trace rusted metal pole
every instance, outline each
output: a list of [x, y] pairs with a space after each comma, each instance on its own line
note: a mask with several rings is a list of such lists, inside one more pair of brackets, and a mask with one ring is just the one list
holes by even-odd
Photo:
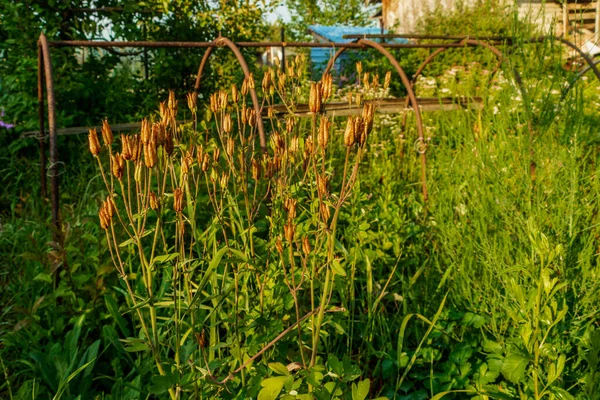
[[43, 58], [43, 50], [38, 45], [38, 106], [39, 128], [39, 137], [38, 135], [40, 158], [40, 167], [41, 189], [41, 194], [43, 199], [47, 199], [47, 179], [46, 164], [45, 141], [46, 140], [45, 133], [45, 126], [44, 95], [43, 83], [44, 79]]
[[[49, 42], [49, 46], [62, 47], [97, 47], [101, 48], [112, 47], [127, 47], [168, 48], [196, 48], [219, 47], [215, 42], [162, 42], [140, 41], [133, 42], [125, 41], [89, 41], [73, 40], [71, 41], [53, 41]], [[365, 46], [355, 42], [346, 43], [344, 42], [235, 42], [235, 46], [239, 48], [273, 47], [316, 48], [364, 48]], [[429, 48], [452, 47], [462, 47], [454, 43], [383, 43], [382, 46], [386, 48]]]
[[57, 144], [54, 89], [51, 57], [47, 39], [45, 35], [41, 34], [38, 42], [43, 57], [44, 72], [46, 87], [48, 114], [49, 147], [50, 149], [50, 165], [49, 169], [51, 178], [51, 197], [52, 219], [54, 227], [54, 241], [62, 245], [62, 239], [61, 226], [59, 212], [59, 196], [58, 173], [58, 159]]

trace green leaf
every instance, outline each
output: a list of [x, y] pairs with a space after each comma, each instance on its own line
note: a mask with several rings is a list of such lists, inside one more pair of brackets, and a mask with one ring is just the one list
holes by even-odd
[[174, 376], [166, 376], [156, 375], [152, 377], [153, 385], [149, 389], [150, 393], [158, 395], [166, 393], [174, 384]]
[[268, 365], [271, 370], [280, 375], [284, 375], [286, 376], [290, 374], [290, 373], [286, 367], [286, 366], [281, 363], [269, 363]]
[[370, 380], [368, 379], [364, 379], [366, 380], [360, 381], [357, 386], [354, 382], [352, 385], [352, 400], [365, 400], [369, 392], [370, 386]]
[[171, 254], [167, 254], [159, 256], [154, 257], [154, 258], [151, 263], [151, 265], [165, 263], [174, 259], [178, 257], [180, 253], [173, 253]]
[[59, 400], [66, 389], [69, 383], [82, 371], [95, 361], [95, 359], [94, 359], [90, 361], [81, 366], [71, 374], [68, 376], [66, 380], [62, 381], [55, 396], [54, 395], [53, 400]]
[[483, 340], [482, 344], [483, 348], [483, 349], [486, 353], [490, 353], [501, 354], [502, 352], [502, 345], [499, 343], [494, 341], [488, 340]]
[[276, 376], [278, 377], [267, 378], [261, 382], [262, 388], [258, 395], [258, 400], [276, 400], [281, 391], [287, 378], [286, 376]]
[[517, 383], [524, 378], [526, 369], [529, 362], [529, 358], [521, 354], [517, 353], [512, 353], [505, 358], [502, 368], [502, 373], [504, 377], [508, 380], [513, 383]]
[[34, 277], [33, 280], [36, 281], [41, 281], [49, 283], [52, 283], [52, 279], [50, 275], [51, 274], [44, 273], [40, 273]]
[[333, 272], [341, 276], [346, 276], [346, 272], [345, 271], [341, 265], [339, 261], [340, 260], [334, 259], [331, 265]]
[[124, 348], [128, 352], [134, 352], [145, 351], [150, 349], [147, 343], [136, 343]]

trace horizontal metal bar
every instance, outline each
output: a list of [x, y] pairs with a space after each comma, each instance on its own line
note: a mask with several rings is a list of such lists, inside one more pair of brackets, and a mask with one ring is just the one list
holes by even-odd
[[[95, 47], [99, 48], [120, 47], [164, 48], [197, 48], [222, 47], [222, 44], [217, 41], [213, 42], [161, 42], [139, 41], [86, 41], [74, 40], [72, 41], [55, 41], [49, 42], [49, 45], [56, 47]], [[308, 42], [236, 42], [235, 45], [242, 48], [261, 47], [283, 47], [306, 48], [367, 48], [369, 47], [359, 43], [346, 43], [328, 42], [324, 43]], [[466, 47], [471, 45], [467, 44], [453, 43], [380, 43], [384, 48], [435, 48]]]
[[436, 35], [414, 34], [348, 34], [343, 36], [344, 39], [379, 38], [394, 38], [417, 39], [423, 39], [427, 40], [431, 39], [452, 40], [461, 40], [468, 39], [490, 41], [511, 41], [515, 39], [513, 37], [499, 36], [486, 36], [464, 35]]

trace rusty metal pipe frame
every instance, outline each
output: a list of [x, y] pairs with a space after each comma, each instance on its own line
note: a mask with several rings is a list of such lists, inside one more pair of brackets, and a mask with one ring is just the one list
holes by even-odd
[[[60, 218], [59, 213], [59, 195], [58, 172], [58, 163], [57, 140], [56, 127], [55, 100], [51, 57], [49, 49], [49, 44], [45, 35], [41, 33], [38, 43], [38, 57], [42, 59], [38, 61], [38, 66], [43, 66], [43, 73], [38, 72], [38, 79], [45, 79], [46, 89], [48, 118], [50, 161], [49, 171], [51, 179], [51, 209], [52, 221], [54, 229], [53, 236], [56, 243], [62, 244], [62, 235]], [[41, 125], [40, 136], [40, 142], [43, 142], [45, 135]], [[43, 125], [43, 109], [39, 111], [41, 124]], [[38, 97], [42, 88], [41, 82], [38, 85]], [[43, 107], [43, 96], [39, 105]]]
[[[132, 42], [124, 41], [93, 41], [74, 40], [70, 41], [54, 41], [48, 42], [50, 46], [59, 47], [86, 47], [103, 48], [118, 47], [116, 48], [129, 47], [160, 48], [199, 48], [220, 47], [215, 41], [209, 42], [161, 42], [139, 41]], [[306, 48], [365, 48], [365, 46], [356, 42], [344, 43], [346, 42], [328, 42], [324, 43], [308, 42], [235, 42], [234, 44], [239, 48], [281, 47]], [[430, 48], [453, 47], [462, 47], [454, 43], [382, 43], [381, 46], [385, 48]]]
[[46, 162], [45, 139], [45, 131], [44, 127], [45, 121], [44, 100], [43, 96], [44, 96], [43, 84], [44, 80], [43, 57], [43, 53], [41, 47], [38, 46], [38, 107], [39, 129], [38, 137], [40, 154], [41, 194], [43, 200], [47, 197], [47, 181]]
[[[224, 37], [219, 37], [213, 42], [215, 46], [208, 47], [201, 61], [198, 72], [194, 88], [194, 92], [196, 97], [200, 88], [202, 74], [214, 47], [220, 47], [227, 46], [235, 55], [241, 67], [245, 77], [248, 79], [250, 78], [250, 71], [246, 62], [238, 47], [230, 40]], [[266, 153], [267, 149], [266, 136], [263, 121], [261, 117], [261, 108], [255, 88], [250, 87], [249, 90], [257, 118], [257, 125], [259, 136], [260, 147], [262, 152]]]

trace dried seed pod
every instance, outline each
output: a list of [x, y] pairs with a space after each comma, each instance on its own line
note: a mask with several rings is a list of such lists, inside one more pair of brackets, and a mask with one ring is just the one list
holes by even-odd
[[372, 78], [371, 85], [371, 86], [373, 89], [377, 89], [379, 86], [379, 76], [378, 74], [374, 74]]
[[174, 201], [173, 206], [174, 211], [178, 214], [182, 212], [183, 208], [183, 193], [184, 195], [182, 188], [178, 187], [179, 188], [176, 188], [173, 194]]
[[274, 119], [274, 110], [272, 106], [269, 106], [267, 109], [267, 117], [270, 119]]
[[198, 165], [201, 165], [204, 157], [204, 149], [202, 144], [201, 144], [197, 147], [196, 156], [196, 157]]
[[170, 90], [172, 91], [169, 91], [168, 102], [168, 107], [171, 112], [171, 116], [175, 116], [177, 112], [178, 103], [176, 99], [174, 91]]
[[143, 144], [146, 144], [151, 141], [152, 134], [152, 130], [149, 122], [146, 118], [141, 121], [141, 140]]
[[214, 149], [213, 154], [213, 161], [216, 165], [217, 164], [219, 163], [220, 155], [220, 147], [219, 149], [218, 147]]
[[226, 110], [228, 103], [228, 94], [226, 91], [222, 90], [219, 91], [218, 100], [218, 109], [222, 111]]
[[356, 68], [357, 72], [359, 75], [362, 74], [362, 63], [363, 62], [360, 61], [356, 62]]
[[142, 181], [142, 163], [140, 162], [136, 162], [135, 165], [134, 176], [134, 180], [139, 183]]
[[143, 146], [144, 156], [144, 162], [147, 168], [152, 168], [156, 165], [157, 161], [157, 147], [155, 142], [151, 141]]
[[109, 218], [107, 214], [106, 207], [106, 203], [103, 203], [101, 207], [100, 206], [99, 215], [100, 225], [102, 229], [107, 230], [110, 225], [111, 220]]
[[116, 153], [116, 154], [111, 156], [112, 160], [112, 171], [114, 176], [119, 180], [121, 180], [123, 176], [125, 160], [124, 159], [120, 153]]
[[161, 118], [161, 120], [164, 124], [169, 118], [169, 114], [170, 114], [168, 110], [167, 102], [160, 102], [159, 107], [159, 114]]
[[121, 140], [122, 144], [121, 153], [122, 157], [126, 160], [131, 160], [133, 156], [132, 151], [132, 147], [130, 137], [125, 135], [121, 135]]
[[186, 94], [187, 104], [189, 109], [193, 115], [195, 115], [197, 111], [197, 94], [193, 92], [191, 92]]
[[282, 255], [283, 253], [283, 246], [282, 242], [280, 238], [277, 238], [275, 245], [276, 248], [279, 254]]
[[229, 157], [232, 157], [234, 153], [235, 147], [235, 142], [232, 138], [228, 138], [226, 145], [226, 152]]
[[344, 134], [344, 145], [349, 147], [353, 145], [355, 142], [355, 127], [354, 118], [353, 116], [349, 116]]
[[208, 169], [210, 165], [210, 157], [206, 152], [203, 157], [201, 168], [203, 172], [206, 172]]
[[285, 125], [286, 123], [286, 132], [288, 133], [292, 133], [296, 124], [296, 120], [293, 116], [289, 115], [286, 118]]
[[271, 137], [271, 142], [272, 140], [273, 147], [276, 153], [282, 153], [285, 148], [285, 145], [283, 137], [281, 136], [279, 132], [275, 132]]
[[256, 159], [252, 158], [251, 163], [251, 172], [252, 178], [256, 181], [260, 180], [261, 174], [261, 164]]
[[181, 164], [181, 172], [184, 176], [188, 174], [193, 161], [192, 157], [190, 155], [186, 155], [188, 156], [182, 157]]
[[210, 179], [212, 183], [215, 183], [219, 177], [219, 175], [215, 167], [211, 168]]
[[241, 90], [242, 96], [246, 96], [248, 92], [248, 80], [246, 79], [245, 78], [242, 84]]
[[239, 92], [237, 87], [234, 83], [231, 88], [232, 101], [237, 104], [239, 101]]
[[360, 105], [362, 102], [362, 97], [363, 97], [362, 93], [357, 93], [355, 97], [355, 101], [356, 105]]
[[156, 141], [157, 145], [164, 145], [165, 141], [166, 133], [166, 126], [159, 122], [157, 122], [152, 125], [152, 138]]
[[280, 73], [278, 76], [278, 88], [280, 92], [284, 92], [285, 89], [286, 79], [287, 78], [285, 73]]
[[328, 179], [326, 175], [322, 174], [317, 174], [316, 178], [317, 186], [317, 191], [320, 197], [327, 198], [329, 194], [328, 191]]
[[103, 122], [101, 131], [104, 145], [108, 147], [112, 144], [113, 140], [113, 134], [112, 130], [109, 125], [107, 120], [106, 118]]
[[90, 153], [94, 156], [98, 156], [99, 152], [100, 154], [101, 147], [99, 142], [96, 128], [90, 128], [89, 131], [88, 137], [89, 147]]
[[293, 136], [290, 141], [289, 152], [293, 155], [299, 151], [299, 139], [297, 136]]
[[302, 240], [302, 248], [303, 252], [307, 257], [311, 252], [311, 247], [310, 242], [307, 236], [305, 236]]
[[296, 212], [297, 200], [292, 198], [287, 198], [284, 202], [284, 208], [286, 211], [288, 215], [288, 220], [293, 220], [296, 216]]
[[228, 133], [229, 134], [232, 130], [232, 125], [233, 125], [231, 116], [229, 115], [231, 114], [225, 114], [223, 118], [222, 127], [224, 132]]
[[289, 243], [293, 243], [295, 232], [295, 225], [292, 221], [288, 221], [288, 223], [284, 225], [284, 235], [286, 239]]
[[312, 113], [316, 113], [320, 112], [322, 103], [321, 82], [312, 82], [310, 91], [309, 96], [309, 111]]
[[173, 138], [171, 134], [166, 134], [165, 137], [165, 139], [163, 147], [168, 156], [170, 156], [173, 154], [174, 150], [174, 142]]
[[149, 200], [150, 208], [155, 211], [159, 208], [159, 201], [156, 195], [152, 190], [149, 194]]
[[388, 89], [391, 81], [391, 71], [388, 71], [385, 76], [383, 89], [386, 90]]
[[305, 139], [304, 146], [305, 154], [306, 152], [309, 157], [313, 152], [314, 150], [313, 140], [311, 136], [310, 136]]
[[218, 95], [218, 93], [214, 93], [210, 95], [210, 111], [213, 113], [217, 113], [219, 108]]
[[264, 75], [263, 77], [262, 84], [262, 89], [264, 93], [267, 93], [271, 84], [271, 70], [267, 70]]
[[242, 125], [246, 125], [248, 121], [248, 116], [247, 107], [244, 105], [242, 105], [242, 107], [240, 111], [241, 117]]
[[106, 207], [107, 216], [108, 216], [111, 221], [113, 217], [116, 213], [116, 206], [112, 198], [113, 197], [107, 196], [105, 203]]
[[354, 122], [354, 143], [356, 143], [360, 141], [360, 136], [364, 135], [364, 131], [365, 125], [362, 117], [356, 116], [355, 115]]
[[331, 97], [332, 91], [332, 78], [331, 74], [327, 73], [322, 77], [321, 84], [321, 89], [322, 101], [326, 101]]
[[327, 223], [330, 217], [330, 210], [328, 205], [323, 202], [321, 202], [320, 205], [320, 217], [322, 221], [322, 222]]
[[369, 78], [370, 74], [367, 72], [366, 72], [363, 74], [362, 81], [363, 86], [367, 91], [370, 90], [370, 83]]
[[256, 111], [253, 109], [249, 109], [248, 118], [247, 117], [249, 126], [254, 127], [258, 126], [257, 125], [257, 120], [258, 122]]
[[222, 188], [226, 188], [228, 184], [229, 179], [229, 175], [227, 174], [222, 174], [220, 178], [219, 183], [221, 187]]
[[323, 115], [320, 119], [320, 123], [318, 133], [318, 144], [321, 148], [321, 149], [325, 150], [329, 141], [329, 133], [331, 125], [331, 122], [330, 122], [328, 117], [324, 116]]

